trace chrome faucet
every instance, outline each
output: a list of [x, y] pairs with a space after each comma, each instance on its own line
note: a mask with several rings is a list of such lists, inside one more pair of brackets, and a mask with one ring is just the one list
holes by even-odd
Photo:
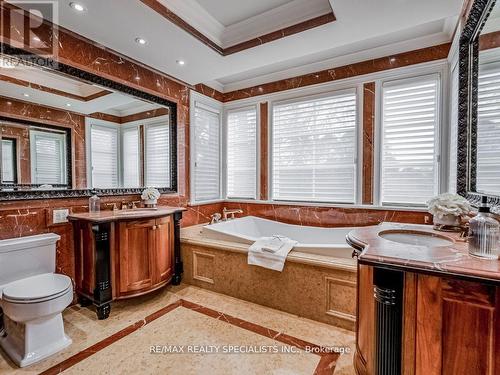
[[[226, 221], [230, 219], [234, 219], [235, 218], [234, 215], [237, 214], [242, 214], [244, 210], [240, 209], [234, 209], [230, 210], [225, 207], [223, 209], [223, 221]], [[229, 218], [227, 217], [230, 216]]]
[[105, 205], [108, 206], [112, 206], [113, 213], [114, 212], [118, 211], [118, 208], [117, 203], [109, 203]]

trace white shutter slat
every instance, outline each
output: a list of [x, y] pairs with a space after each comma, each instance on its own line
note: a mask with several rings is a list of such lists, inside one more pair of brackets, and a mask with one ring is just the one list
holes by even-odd
[[356, 123], [357, 119], [356, 106], [356, 93], [339, 93], [326, 97], [274, 105], [273, 110], [272, 143], [272, 199], [280, 200], [355, 203], [356, 167]]
[[257, 119], [256, 108], [247, 108], [228, 112], [227, 121], [227, 198], [238, 198], [255, 199], [257, 192]]
[[122, 131], [122, 148], [123, 182], [123, 187], [133, 188], [140, 187], [140, 157], [139, 134], [139, 127], [123, 128]]
[[500, 194], [500, 153], [498, 150], [498, 145], [500, 137], [500, 66], [494, 63], [481, 66], [480, 68], [478, 86], [478, 112], [477, 135], [477, 156], [476, 187], [478, 191], [493, 194]]
[[14, 154], [15, 149], [14, 144], [15, 141], [3, 139], [1, 144], [2, 168], [2, 182], [9, 183], [14, 183], [15, 176], [16, 162], [16, 158]]
[[98, 188], [115, 188], [119, 187], [118, 163], [118, 129], [114, 127], [110, 127], [97, 125], [91, 125], [90, 135], [91, 139], [91, 157], [92, 179], [92, 186]]
[[145, 149], [146, 153], [145, 157], [146, 167], [146, 185], [153, 187], [170, 187], [171, 183], [170, 178], [170, 138], [169, 123], [159, 123], [157, 124], [150, 124], [145, 127]]
[[64, 184], [66, 180], [65, 162], [66, 148], [64, 134], [45, 132], [44, 131], [30, 130], [31, 168], [32, 172], [31, 179], [33, 184]]
[[194, 200], [197, 202], [218, 199], [220, 198], [220, 114], [216, 111], [212, 111], [204, 106], [195, 105], [194, 112], [194, 122], [193, 126], [194, 136]]
[[404, 80], [382, 85], [382, 122], [381, 179], [381, 203], [385, 205], [389, 204], [422, 205], [437, 192], [436, 141], [436, 136], [438, 124], [439, 77], [435, 75], [423, 77], [417, 80]]

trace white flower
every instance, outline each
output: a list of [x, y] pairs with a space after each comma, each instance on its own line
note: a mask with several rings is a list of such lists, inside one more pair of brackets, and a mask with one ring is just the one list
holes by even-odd
[[455, 194], [448, 193], [444, 193], [435, 197], [431, 199], [427, 202], [428, 208], [428, 212], [437, 217], [442, 218], [447, 215], [461, 216], [467, 214], [471, 211], [471, 207], [469, 202], [463, 197]]
[[141, 197], [144, 200], [156, 200], [160, 197], [160, 193], [157, 188], [148, 187], [142, 192]]

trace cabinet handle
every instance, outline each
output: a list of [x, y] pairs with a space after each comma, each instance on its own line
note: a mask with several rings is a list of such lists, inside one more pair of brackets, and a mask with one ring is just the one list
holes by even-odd
[[158, 229], [157, 228], [157, 226], [155, 225], [151, 228], [154, 230]]

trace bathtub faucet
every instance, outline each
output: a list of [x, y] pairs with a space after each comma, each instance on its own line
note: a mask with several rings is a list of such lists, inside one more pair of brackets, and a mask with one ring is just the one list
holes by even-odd
[[[229, 219], [233, 219], [235, 218], [234, 215], [237, 214], [242, 214], [243, 212], [244, 211], [240, 209], [236, 209], [230, 210], [225, 207], [223, 209], [223, 220], [226, 221]], [[227, 217], [230, 216], [229, 218]]]
[[219, 223], [221, 219], [222, 215], [219, 213], [215, 213], [211, 215], [210, 214], [211, 220], [210, 224], [212, 224]]

